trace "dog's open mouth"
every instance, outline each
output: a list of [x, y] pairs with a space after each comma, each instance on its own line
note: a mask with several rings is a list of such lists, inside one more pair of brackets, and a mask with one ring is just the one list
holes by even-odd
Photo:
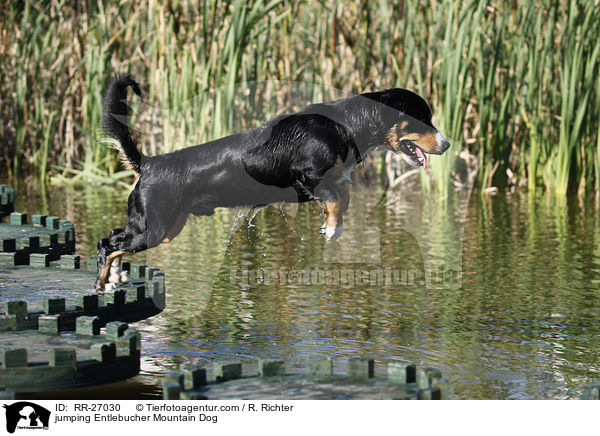
[[425, 170], [427, 167], [427, 159], [425, 154], [421, 148], [420, 148], [411, 141], [405, 140], [400, 142], [397, 150], [402, 156], [405, 161], [410, 165], [416, 167], [422, 166]]

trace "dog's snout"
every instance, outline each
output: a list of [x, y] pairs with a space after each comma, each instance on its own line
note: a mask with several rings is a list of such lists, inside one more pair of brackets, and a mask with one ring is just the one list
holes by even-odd
[[438, 145], [438, 154], [443, 154], [450, 146], [450, 142], [438, 131], [436, 134], [436, 138]]

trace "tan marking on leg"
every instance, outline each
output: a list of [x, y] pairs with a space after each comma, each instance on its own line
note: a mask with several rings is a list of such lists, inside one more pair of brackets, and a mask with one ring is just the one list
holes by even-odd
[[164, 238], [162, 242], [166, 243], [171, 241], [181, 232], [187, 221], [187, 215], [181, 215], [176, 221], [166, 238]]
[[336, 188], [336, 191], [341, 199], [336, 202], [324, 201], [322, 204], [326, 217], [324, 232], [328, 240], [337, 240], [341, 234], [343, 223], [343, 215], [348, 209], [350, 199], [348, 187], [348, 183], [344, 183]]
[[327, 218], [327, 224], [328, 226], [332, 225], [336, 225], [338, 221], [338, 215], [341, 215], [341, 202], [335, 202], [323, 201], [322, 205]]
[[106, 283], [106, 282], [108, 275], [110, 271], [110, 267], [114, 259], [121, 256], [127, 253], [124, 251], [115, 251], [108, 256], [104, 265], [99, 275], [99, 279], [103, 288]]
[[336, 240], [339, 236], [341, 232], [341, 227], [343, 223], [343, 203], [341, 200], [336, 202], [323, 201], [323, 208], [327, 217], [326, 224], [325, 234], [328, 240]]
[[118, 256], [113, 259], [110, 269], [109, 268], [108, 281], [110, 283], [116, 283], [116, 284], [120, 283], [120, 275], [122, 271], [120, 267], [121, 260], [122, 256]]

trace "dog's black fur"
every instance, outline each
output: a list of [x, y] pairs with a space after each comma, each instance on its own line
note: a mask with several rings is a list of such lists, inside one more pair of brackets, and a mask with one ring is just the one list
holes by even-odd
[[346, 173], [363, 160], [369, 150], [382, 144], [401, 154], [414, 167], [427, 164], [423, 152], [441, 155], [450, 145], [431, 123], [432, 114], [426, 102], [419, 95], [404, 89], [390, 89], [385, 91], [365, 93], [331, 102], [311, 105], [297, 113], [280, 115], [256, 128], [203, 144], [156, 156], [143, 156], [129, 133], [128, 122], [127, 87], [141, 96], [139, 85], [129, 76], [117, 76], [108, 83], [104, 99], [103, 127], [106, 133], [118, 141], [125, 163], [136, 172], [137, 179], [128, 201], [128, 223], [124, 230], [100, 241], [98, 245], [98, 271], [97, 290], [103, 290], [111, 261], [122, 254], [138, 252], [172, 239], [179, 233], [188, 215], [212, 215], [215, 207], [253, 206], [282, 201], [291, 202], [322, 201], [330, 224], [330, 218], [336, 234], [328, 233], [328, 239], [339, 236], [343, 211], [347, 206]]

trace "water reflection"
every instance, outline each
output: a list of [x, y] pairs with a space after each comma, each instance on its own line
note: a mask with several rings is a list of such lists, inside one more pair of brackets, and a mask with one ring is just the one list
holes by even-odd
[[[137, 325], [143, 333], [143, 384], [160, 383], [158, 375], [188, 363], [233, 356], [252, 364], [256, 358], [278, 357], [290, 360], [292, 369], [303, 369], [305, 357], [321, 354], [344, 358], [357, 355], [375, 357], [377, 362], [400, 360], [439, 367], [450, 379], [453, 398], [572, 398], [583, 385], [598, 377], [600, 368], [597, 350], [600, 307], [596, 292], [600, 276], [598, 207], [592, 200], [562, 199], [546, 196], [499, 195], [490, 197], [473, 196], [468, 205], [463, 195], [439, 205], [433, 198], [388, 193], [387, 198], [356, 186], [351, 200], [368, 204], [361, 212], [366, 223], [352, 226], [350, 217], [342, 245], [327, 246], [318, 231], [323, 218], [316, 204], [273, 206], [239, 215], [235, 211], [219, 210], [215, 216], [192, 219], [175, 242], [133, 257], [167, 271], [168, 307], [162, 314]], [[34, 187], [23, 187], [17, 205], [19, 210], [57, 215], [75, 221], [80, 252], [88, 254], [109, 229], [125, 223], [125, 193], [90, 188], [75, 192], [51, 189], [46, 197], [36, 196]], [[360, 274], [376, 270], [417, 271], [425, 278], [428, 264], [458, 260], [462, 266], [462, 283], [458, 288], [425, 286], [405, 280], [380, 283]], [[375, 256], [358, 256], [371, 248], [374, 233], [378, 238]], [[341, 279], [341, 271], [353, 271], [354, 280], [344, 283]], [[128, 388], [119, 388], [122, 396], [140, 396]], [[327, 271], [339, 271], [339, 276], [327, 278]]]

